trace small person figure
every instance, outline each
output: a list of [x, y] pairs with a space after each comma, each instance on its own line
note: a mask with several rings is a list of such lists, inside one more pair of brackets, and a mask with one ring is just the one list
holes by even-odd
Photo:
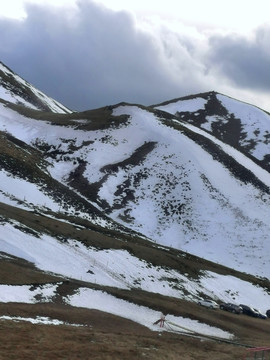
[[165, 317], [165, 316], [162, 312], [160, 320], [160, 327], [164, 327]]
[[164, 327], [164, 324], [166, 319], [164, 318], [166, 317], [162, 312], [159, 320], [158, 318], [158, 320], [153, 323], [156, 324], [160, 324], [160, 327]]

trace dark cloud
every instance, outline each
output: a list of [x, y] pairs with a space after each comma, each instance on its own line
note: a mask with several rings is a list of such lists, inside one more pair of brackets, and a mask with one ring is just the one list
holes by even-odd
[[233, 34], [226, 36], [215, 36], [209, 39], [210, 48], [208, 67], [216, 69], [224, 76], [232, 81], [236, 85], [239, 87], [251, 89], [255, 90], [270, 91], [270, 53], [269, 49], [270, 31], [269, 25], [256, 30], [253, 36], [249, 38]]
[[208, 40], [206, 35], [196, 32], [194, 27], [191, 32], [181, 23], [179, 27], [162, 25], [149, 26], [147, 31], [139, 27], [134, 17], [128, 12], [115, 12], [90, 0], [78, 0], [76, 10], [54, 8], [44, 5], [27, 5], [27, 17], [23, 20], [15, 20], [0, 18], [0, 60], [39, 89], [74, 110], [84, 110], [117, 103], [123, 101], [148, 105], [197, 92], [213, 90], [228, 93], [228, 78], [233, 85], [232, 90], [235, 96], [235, 89], [270, 89], [270, 58], [269, 51], [270, 29], [266, 27], [259, 29], [251, 39], [238, 36], [213, 36]]
[[67, 10], [62, 12], [45, 6], [27, 5], [27, 17], [24, 21], [6, 20], [0, 19], [1, 42], [0, 47], [0, 59], [21, 76], [52, 97], [75, 110], [83, 110], [124, 101], [135, 103], [149, 104], [184, 95], [183, 90], [185, 86], [164, 60], [163, 51], [157, 43], [157, 39], [148, 33], [138, 29], [132, 15], [126, 12], [115, 12], [89, 1], [79, 1], [77, 5], [77, 10], [74, 14]]

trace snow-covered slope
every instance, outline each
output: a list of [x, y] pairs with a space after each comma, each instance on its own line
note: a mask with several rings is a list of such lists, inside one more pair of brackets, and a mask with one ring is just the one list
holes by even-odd
[[[120, 138], [117, 131], [117, 138], [111, 133], [112, 142], [124, 143], [125, 139], [133, 137], [133, 141], [127, 141], [128, 147], [122, 147], [121, 158], [119, 158], [119, 145], [116, 150], [115, 162], [119, 164], [110, 171], [98, 192], [99, 197], [108, 204], [110, 215], [115, 219], [127, 219], [132, 227], [160, 243], [178, 248], [226, 265], [249, 272], [254, 272], [268, 277], [270, 269], [265, 266], [270, 243], [268, 239], [269, 227], [267, 216], [269, 209], [269, 194], [270, 178], [269, 174], [250, 161], [249, 165], [243, 155], [227, 146], [222, 149], [219, 143], [212, 138], [211, 142], [220, 148], [220, 153], [226, 151], [223, 156], [229, 156], [240, 172], [247, 170], [263, 183], [258, 188], [255, 182], [243, 180], [221, 162], [182, 132], [168, 127], [157, 121], [153, 115], [136, 107], [122, 107], [115, 110], [115, 114], [127, 114], [132, 118], [129, 130], [125, 129], [125, 136]], [[139, 148], [143, 144], [154, 144], [143, 163], [121, 167], [122, 162]], [[88, 175], [88, 180], [96, 177], [95, 181], [99, 181], [97, 169]], [[113, 146], [107, 153], [111, 156], [114, 152]], [[254, 262], [254, 257], [261, 260]], [[123, 203], [120, 209], [117, 205]], [[135, 139], [136, 145], [132, 147]]]
[[16, 257], [22, 258], [35, 264], [39, 269], [64, 276], [66, 278], [76, 279], [105, 286], [110, 286], [122, 289], [139, 289], [172, 297], [194, 301], [200, 299], [202, 293], [224, 302], [232, 302], [253, 304], [264, 312], [269, 308], [270, 294], [266, 293], [262, 287], [255, 286], [246, 281], [233, 276], [218, 274], [212, 271], [202, 271], [196, 279], [189, 278], [188, 274], [183, 274], [178, 270], [170, 269], [166, 267], [156, 266], [131, 254], [127, 250], [117, 249], [97, 249], [93, 247], [88, 247], [75, 240], [69, 240], [61, 243], [51, 236], [42, 235], [37, 238], [34, 234], [24, 234], [23, 243], [21, 239], [22, 234], [21, 229], [16, 228], [16, 222], [11, 224], [4, 224], [1, 228], [0, 246], [2, 251]]
[[183, 250], [221, 264], [243, 271], [269, 277], [270, 268], [266, 266], [270, 244], [268, 235], [270, 230], [268, 219], [270, 199], [269, 191], [270, 181], [270, 174], [242, 153], [205, 132], [175, 119], [162, 119], [152, 111], [135, 106], [121, 105], [114, 108], [112, 117], [125, 119], [116, 126], [109, 124], [106, 129], [87, 130], [89, 121], [79, 126], [80, 122], [73, 126], [54, 126], [51, 132], [51, 122], [26, 118], [0, 104], [1, 118], [0, 129], [31, 146], [41, 150], [47, 148], [44, 157], [48, 163], [47, 169], [53, 178], [74, 188], [115, 221], [143, 234], [157, 243]]

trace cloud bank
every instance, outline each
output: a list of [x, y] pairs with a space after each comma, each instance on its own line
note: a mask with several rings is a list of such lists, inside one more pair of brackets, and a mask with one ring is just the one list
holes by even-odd
[[230, 36], [214, 36], [209, 39], [210, 49], [209, 57], [211, 65], [217, 69], [221, 74], [225, 76], [237, 86], [249, 89], [250, 88], [261, 91], [270, 91], [270, 51], [269, 47], [270, 39], [270, 24], [255, 30], [251, 38], [247, 38], [238, 35]]
[[269, 72], [270, 56], [269, 45], [270, 27], [266, 25], [255, 31], [249, 38], [233, 34], [224, 35], [189, 27], [179, 22], [173, 24], [150, 21], [141, 23], [130, 13], [123, 11], [117, 12], [91, 1], [82, 0], [77, 2], [76, 11], [66, 8], [62, 10], [44, 5], [28, 5], [26, 9], [27, 17], [22, 20], [0, 18], [1, 41], [0, 46], [0, 60], [21, 76], [48, 95], [74, 110], [84, 110], [117, 103], [123, 101], [148, 105], [187, 95], [204, 91], [216, 90], [238, 98], [237, 93], [249, 101], [262, 102], [261, 107], [266, 107], [270, 89]]

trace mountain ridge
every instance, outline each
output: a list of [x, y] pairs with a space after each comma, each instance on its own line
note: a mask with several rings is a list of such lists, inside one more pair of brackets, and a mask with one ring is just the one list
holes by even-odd
[[[269, 171], [268, 153], [262, 154], [256, 154], [256, 149], [253, 148], [257, 145], [264, 146], [268, 152], [269, 139], [270, 135], [268, 125], [264, 126], [260, 129], [260, 124], [256, 125], [257, 118], [264, 116], [268, 123], [269, 113], [257, 107], [213, 91], [212, 92], [202, 93], [193, 96], [189, 96], [181, 98], [155, 106], [155, 108], [166, 110], [170, 113], [179, 117], [184, 121], [206, 130], [220, 140], [238, 149], [258, 163], [267, 170]], [[202, 108], [188, 110], [188, 102], [195, 98], [205, 100], [204, 104], [205, 110]], [[241, 114], [239, 107], [243, 103], [245, 114]], [[247, 118], [253, 128], [253, 135], [248, 127]], [[177, 115], [182, 106], [183, 111]], [[230, 108], [226, 109], [226, 103]]]

